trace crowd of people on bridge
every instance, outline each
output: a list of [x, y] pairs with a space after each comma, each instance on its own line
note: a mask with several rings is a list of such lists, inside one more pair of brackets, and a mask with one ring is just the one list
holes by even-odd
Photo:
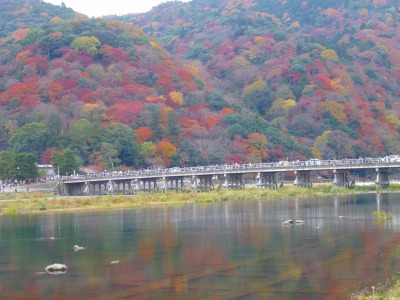
[[87, 173], [86, 175], [76, 174], [68, 176], [62, 176], [61, 180], [69, 180], [87, 178], [101, 178], [129, 176], [154, 175], [161, 175], [181, 173], [183, 174], [192, 173], [203, 173], [219, 171], [242, 170], [248, 171], [251, 170], [275, 168], [279, 171], [279, 169], [302, 167], [330, 167], [350, 165], [360, 165], [373, 164], [378, 165], [392, 163], [400, 163], [400, 156], [393, 155], [382, 158], [361, 158], [332, 159], [323, 160], [317, 159], [312, 159], [303, 161], [297, 160], [293, 161], [285, 160], [277, 162], [264, 162], [240, 164], [218, 164], [206, 166], [184, 167], [160, 168], [152, 168], [135, 170], [121, 171], [109, 171], [105, 170], [100, 173]]

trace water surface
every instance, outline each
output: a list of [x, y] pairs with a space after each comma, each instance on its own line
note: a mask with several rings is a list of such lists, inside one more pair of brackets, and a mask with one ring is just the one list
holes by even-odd
[[[349, 299], [351, 293], [382, 281], [399, 271], [400, 237], [400, 209], [399, 194], [369, 194], [364, 195], [303, 200], [234, 200], [218, 203], [146, 208], [119, 211], [8, 216], [0, 216], [0, 299], [250, 299]], [[67, 273], [60, 275], [51, 275], [43, 272], [46, 266], [55, 263], [67, 264]], [[377, 210], [392, 212], [393, 221], [377, 222], [373, 214]], [[305, 222], [301, 225], [282, 226], [284, 219], [299, 219]], [[74, 252], [73, 245], [83, 246], [85, 250]]]

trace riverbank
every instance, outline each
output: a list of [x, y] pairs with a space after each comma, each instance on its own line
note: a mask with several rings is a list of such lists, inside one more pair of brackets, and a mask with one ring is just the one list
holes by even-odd
[[358, 293], [352, 294], [350, 300], [393, 300], [400, 299], [400, 278], [397, 274], [394, 278], [388, 279], [383, 283], [379, 283], [373, 286], [365, 288], [364, 290]]
[[35, 213], [90, 210], [119, 209], [161, 205], [175, 205], [199, 202], [206, 203], [211, 202], [226, 201], [230, 199], [263, 199], [290, 198], [319, 197], [333, 195], [346, 195], [358, 193], [400, 191], [400, 184], [392, 184], [388, 187], [384, 188], [378, 188], [374, 185], [364, 186], [358, 186], [351, 188], [336, 188], [328, 183], [322, 183], [320, 184], [314, 184], [312, 188], [301, 188], [290, 186], [286, 186], [276, 189], [265, 189], [249, 188], [245, 190], [216, 190], [212, 191], [195, 193], [191, 192], [186, 192], [150, 193], [152, 194], [143, 193], [136, 195], [116, 195], [73, 197], [66, 197], [54, 195], [50, 193], [37, 192], [9, 193], [0, 194], [0, 215], [8, 214]]

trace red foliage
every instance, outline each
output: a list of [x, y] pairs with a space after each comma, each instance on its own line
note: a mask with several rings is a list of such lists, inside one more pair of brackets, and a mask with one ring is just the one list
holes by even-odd
[[163, 72], [159, 74], [159, 77], [155, 85], [155, 86], [159, 86], [163, 87], [164, 91], [166, 94], [174, 90], [173, 76], [172, 76], [171, 72]]
[[192, 73], [185, 69], [179, 69], [175, 71], [175, 75], [181, 79], [183, 81], [191, 81], [192, 79]]
[[135, 129], [135, 133], [137, 137], [137, 142], [140, 144], [147, 141], [148, 140], [152, 137], [153, 133], [153, 132], [150, 127], [145, 126], [141, 126], [143, 127], [139, 127], [136, 131]]
[[142, 103], [140, 102], [130, 102], [122, 100], [118, 100], [117, 103], [111, 106], [108, 111], [108, 114], [111, 119], [111, 120], [119, 122], [127, 125], [131, 125], [135, 123], [137, 120], [138, 114], [139, 116], [142, 112]]
[[106, 61], [117, 63], [126, 61], [128, 60], [128, 56], [124, 50], [120, 48], [114, 48], [106, 44], [102, 46], [100, 50], [100, 53], [104, 55], [103, 59]]
[[41, 162], [45, 164], [50, 164], [52, 161], [52, 157], [54, 150], [49, 148], [47, 148], [44, 152], [41, 157]]
[[68, 79], [60, 81], [58, 83], [63, 86], [64, 90], [69, 90], [75, 88], [77, 84], [77, 80], [75, 79]]
[[322, 84], [323, 88], [327, 90], [328, 91], [336, 92], [336, 90], [332, 84], [331, 79], [325, 75], [323, 74], [318, 74], [315, 76], [315, 80]]
[[86, 103], [92, 103], [92, 104], [97, 102], [98, 100], [98, 96], [96, 92], [94, 91], [87, 93], [83, 96], [80, 99], [81, 102]]
[[139, 84], [128, 84], [122, 87], [124, 92], [129, 99], [135, 99], [140, 100], [138, 99], [144, 100], [146, 96], [151, 94], [151, 93], [150, 89], [146, 86]]
[[82, 64], [82, 66], [86, 67], [92, 64], [93, 62], [93, 54], [90, 54], [86, 52], [82, 51], [76, 55], [76, 59]]
[[314, 61], [314, 65], [317, 69], [321, 69], [325, 67], [324, 61], [320, 59], [315, 59]]
[[278, 161], [282, 160], [285, 156], [285, 154], [282, 148], [282, 146], [278, 146], [278, 147], [271, 149], [269, 155], [270, 159], [274, 161]]
[[45, 74], [45, 73], [47, 70], [48, 64], [48, 60], [46, 56], [41, 55], [37, 55], [30, 58], [27, 58], [25, 61], [26, 64], [30, 64], [35, 65], [37, 69], [40, 74]]
[[82, 88], [80, 89], [79, 89], [72, 91], [72, 95], [73, 94], [80, 100], [82, 100], [84, 96], [93, 92], [93, 90], [88, 88]]
[[243, 162], [243, 158], [242, 155], [238, 154], [234, 153], [236, 154], [229, 154], [224, 158], [224, 162], [228, 164], [239, 164]]

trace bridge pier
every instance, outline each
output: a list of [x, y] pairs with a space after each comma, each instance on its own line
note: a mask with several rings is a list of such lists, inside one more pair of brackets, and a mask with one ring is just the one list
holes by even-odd
[[277, 183], [276, 176], [276, 172], [259, 172], [256, 178], [257, 178], [257, 186], [260, 188], [267, 188], [265, 187], [272, 188], [277, 188], [278, 184]]
[[136, 179], [134, 179], [130, 181], [129, 186], [129, 190], [131, 194], [137, 194], [140, 190], [140, 182]]
[[245, 187], [245, 185], [243, 179], [243, 174], [234, 173], [232, 174], [225, 174], [225, 186], [230, 189], [244, 189]]
[[334, 173], [334, 180], [333, 182], [334, 186], [342, 186], [349, 187], [350, 185], [349, 174], [349, 170], [336, 170], [335, 168]]
[[88, 191], [88, 186], [87, 182], [78, 182], [71, 184], [65, 184], [61, 182], [59, 185], [59, 193], [62, 195], [76, 196], [80, 196], [87, 195]]
[[199, 179], [199, 183], [201, 183], [196, 187], [199, 188], [201, 192], [202, 191], [212, 190], [213, 188], [212, 177], [214, 176], [210, 175], [200, 175], [196, 177]]
[[376, 172], [377, 178], [376, 176], [375, 184], [380, 187], [385, 187], [389, 186], [389, 175], [388, 177], [389, 168], [376, 168]]
[[296, 178], [295, 176], [294, 186], [298, 187], [306, 187], [310, 188], [312, 187], [311, 176], [311, 171], [294, 171]]
[[[184, 178], [183, 176], [181, 177], [175, 177], [170, 179], [166, 179], [166, 190], [170, 190], [178, 192], [179, 191], [183, 189], [184, 189]], [[169, 189], [168, 187], [169, 185]]]
[[157, 190], [157, 178], [143, 178], [139, 180], [142, 182], [143, 187], [141, 190], [140, 185], [140, 181], [139, 184], [139, 191], [147, 192], [149, 193], [153, 192]]

